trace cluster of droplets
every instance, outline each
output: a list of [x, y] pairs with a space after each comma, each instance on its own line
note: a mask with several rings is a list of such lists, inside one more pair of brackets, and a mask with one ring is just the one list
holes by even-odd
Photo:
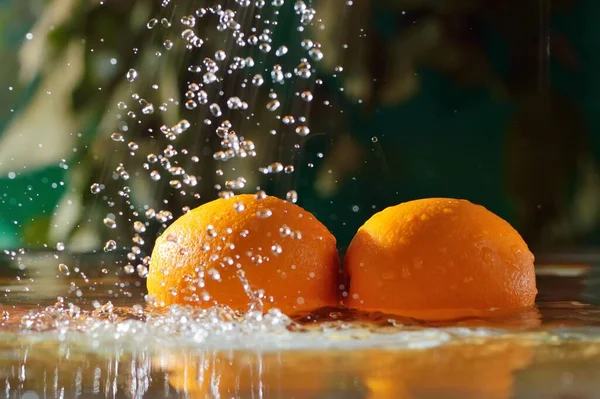
[[[237, 11], [218, 4], [198, 9], [175, 20], [164, 18], [152, 18], [147, 23], [147, 29], [180, 29], [180, 33], [162, 41], [162, 49], [170, 51], [180, 44], [188, 51], [204, 51], [209, 40], [202, 32], [208, 24], [203, 19], [216, 17], [216, 30], [232, 38], [226, 50], [219, 49], [208, 51], [186, 68], [193, 78], [186, 82], [182, 104], [172, 98], [160, 105], [143, 98], [133, 90], [142, 84], [138, 71], [132, 68], [127, 71], [126, 79], [131, 85], [131, 103], [121, 101], [116, 105], [120, 113], [119, 131], [112, 133], [111, 140], [121, 143], [132, 156], [140, 152], [140, 144], [126, 139], [128, 128], [125, 119], [134, 120], [159, 112], [167, 112], [170, 103], [183, 106], [183, 112], [198, 112], [200, 108], [207, 111], [204, 125], [218, 124], [214, 131], [220, 143], [220, 148], [213, 153], [214, 160], [223, 164], [216, 171], [216, 176], [224, 176], [225, 162], [235, 159], [254, 158], [257, 154], [256, 144], [244, 135], [240, 127], [234, 129], [232, 121], [237, 121], [236, 112], [247, 121], [266, 108], [266, 116], [274, 119], [281, 127], [269, 131], [269, 135], [294, 134], [302, 138], [309, 135], [308, 117], [309, 105], [313, 100], [312, 88], [323, 83], [316, 76], [315, 64], [324, 59], [320, 44], [305, 37], [300, 43], [301, 56], [293, 68], [288, 69], [286, 59], [294, 54], [290, 44], [276, 45], [273, 38], [280, 10], [287, 4], [292, 6], [298, 22], [297, 31], [302, 32], [314, 22], [316, 11], [304, 1], [265, 0], [236, 0]], [[149, 261], [143, 250], [144, 242], [143, 236], [150, 222], [155, 221], [165, 226], [175, 218], [171, 211], [156, 209], [146, 206], [143, 211], [136, 211], [130, 202], [130, 173], [126, 164], [120, 163], [113, 171], [112, 178], [125, 184], [118, 192], [127, 202], [133, 212], [128, 218], [133, 236], [131, 245], [119, 244], [111, 239], [104, 244], [104, 252], [113, 252], [120, 248], [126, 250], [128, 263], [123, 270], [129, 274], [137, 272], [142, 277], [147, 276]], [[181, 162], [182, 156], [193, 163], [201, 161], [198, 156], [178, 147], [173, 144], [166, 145], [161, 152], [147, 154], [142, 165], [152, 182], [164, 181], [181, 195], [192, 193], [195, 198], [200, 198], [199, 193], [193, 191], [201, 178], [186, 171], [187, 162]], [[157, 133], [149, 129], [152, 136], [159, 134], [172, 143], [184, 132], [202, 128], [183, 119], [172, 126], [162, 125]], [[214, 185], [221, 197], [228, 198], [236, 191], [244, 190], [248, 184], [246, 177], [225, 177], [221, 184]], [[276, 160], [259, 168], [258, 172], [265, 175], [280, 174], [287, 175], [295, 173], [294, 165]], [[108, 229], [116, 229], [126, 215], [116, 212], [107, 214], [102, 221]], [[280, 98], [279, 94], [289, 92], [285, 85], [291, 81], [297, 91], [292, 98], [300, 107]], [[266, 105], [254, 104], [257, 90], [268, 90]], [[90, 191], [97, 196], [106, 191], [106, 185], [98, 182], [91, 185]], [[245, 27], [248, 17], [245, 7], [252, 7], [257, 21]], [[244, 89], [238, 93], [234, 87], [222, 84], [235, 73], [234, 81]], [[298, 200], [298, 193], [292, 189], [286, 195], [286, 200], [295, 204]], [[273, 19], [263, 18], [262, 11], [267, 5], [272, 7]], [[258, 52], [237, 53], [238, 48], [257, 48]], [[170, 1], [163, 0], [162, 7], [172, 5]], [[277, 254], [281, 251], [275, 246], [272, 253]], [[269, 217], [268, 212], [258, 217]], [[299, 149], [299, 143], [293, 147]]]

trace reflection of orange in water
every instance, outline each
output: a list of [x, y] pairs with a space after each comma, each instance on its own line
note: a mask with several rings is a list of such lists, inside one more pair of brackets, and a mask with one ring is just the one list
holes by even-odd
[[[280, 354], [265, 354], [239, 351], [225, 352], [208, 352], [194, 355], [180, 352], [153, 357], [153, 366], [168, 373], [168, 381], [171, 386], [191, 398], [213, 398], [262, 397], [309, 398], [321, 397], [320, 392], [325, 389], [328, 379], [317, 373], [333, 369], [334, 364], [326, 359], [309, 354], [293, 351]], [[312, 367], [307, 368], [308, 363]]]
[[426, 350], [386, 351], [372, 351], [366, 356], [369, 360], [365, 363], [362, 373], [364, 382], [369, 392], [368, 399], [390, 398], [437, 397], [503, 399], [513, 396], [514, 372], [527, 366], [533, 357], [533, 348], [528, 344], [516, 341], [494, 341], [483, 344], [454, 344]]
[[344, 268], [350, 280], [349, 293], [344, 302], [347, 306], [367, 310], [375, 310], [424, 318], [448, 318], [484, 314], [490, 308], [513, 309], [532, 306], [537, 292], [533, 263], [534, 258], [519, 233], [505, 221], [482, 207], [463, 200], [436, 198], [412, 201], [388, 208], [376, 214], [360, 228], [349, 247], [344, 260]]
[[148, 291], [160, 305], [187, 304], [199, 307], [209, 307], [215, 304], [227, 305], [236, 309], [247, 308], [250, 301], [241, 281], [238, 270], [242, 270], [253, 289], [264, 289], [266, 296], [273, 300], [265, 300], [265, 310], [275, 306], [286, 312], [310, 309], [318, 307], [335, 305], [339, 264], [335, 238], [312, 214], [291, 203], [274, 197], [257, 195], [240, 195], [227, 199], [219, 199], [200, 206], [178, 219], [157, 239], [151, 259], [151, 266], [147, 281]]

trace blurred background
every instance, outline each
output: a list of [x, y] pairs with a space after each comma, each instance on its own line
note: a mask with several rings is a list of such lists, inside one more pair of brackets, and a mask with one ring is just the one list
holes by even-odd
[[[132, 239], [132, 223], [121, 223], [109, 230], [102, 222], [108, 213], [134, 220], [149, 208], [166, 210], [179, 217], [186, 206], [193, 207], [217, 197], [224, 177], [243, 176], [248, 180], [243, 191], [256, 192], [257, 186], [282, 197], [291, 189], [298, 191], [298, 203], [317, 215], [337, 237], [343, 251], [362, 222], [387, 206], [422, 197], [459, 197], [481, 204], [514, 224], [537, 253], [564, 248], [587, 249], [600, 245], [600, 40], [600, 2], [593, 0], [313, 0], [317, 18], [307, 34], [322, 45], [323, 59], [316, 66], [324, 84], [314, 86], [310, 110], [311, 134], [302, 140], [299, 152], [293, 149], [297, 142], [282, 133], [272, 135], [273, 119], [263, 105], [258, 107], [251, 122], [232, 119], [239, 133], [255, 141], [258, 157], [222, 165], [212, 157], [220, 139], [205, 124], [207, 106], [190, 111], [184, 106], [191, 75], [188, 65], [201, 62], [204, 56], [184, 49], [174, 31], [147, 28], [150, 19], [156, 17], [158, 25], [176, 21], [213, 1], [179, 0], [164, 9], [159, 0], [0, 0], [0, 249], [55, 248], [60, 242], [73, 251], [91, 251], [103, 247], [108, 238], [124, 244]], [[148, 178], [147, 154], [160, 154], [170, 142], [158, 133], [163, 124], [171, 126], [184, 117], [192, 127], [178, 142], [199, 159], [185, 164], [186, 171], [198, 177], [197, 185], [183, 195], [164, 178], [157, 181]], [[295, 12], [282, 7], [273, 43], [300, 43], [302, 36], [294, 29], [282, 29]], [[195, 27], [213, 53], [224, 44], [221, 32], [208, 25]], [[264, 175], [258, 168], [276, 161], [295, 166], [292, 174]], [[162, 228], [160, 221], [152, 220], [143, 233], [149, 243]], [[132, 93], [164, 107], [147, 113]], [[105, 186], [98, 196], [89, 191], [94, 182]], [[134, 67], [138, 78], [132, 84], [124, 77]], [[122, 143], [110, 139], [114, 131], [126, 137]], [[253, 100], [265, 102], [267, 93], [259, 94]], [[128, 181], [123, 183], [122, 169], [127, 169]], [[290, 56], [292, 68], [300, 57]], [[220, 88], [229, 91], [227, 78]]]

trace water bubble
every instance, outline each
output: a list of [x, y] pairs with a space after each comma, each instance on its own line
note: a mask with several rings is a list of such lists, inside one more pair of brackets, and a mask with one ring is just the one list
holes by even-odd
[[295, 203], [298, 201], [298, 195], [296, 191], [295, 190], [291, 190], [286, 193], [286, 200], [290, 202]]
[[371, 140], [373, 143], [377, 143], [378, 141], [378, 137], [374, 136], [371, 138]]
[[255, 195], [255, 199], [259, 200], [263, 200], [267, 198], [267, 195], [265, 191], [263, 190], [259, 190]]
[[187, 15], [189, 16], [184, 16], [182, 17], [180, 22], [185, 26], [190, 27], [190, 28], [195, 26], [196, 22], [196, 20], [194, 16], [192, 15]]
[[159, 21], [155, 18], [153, 18], [149, 20], [146, 25], [148, 29], [153, 29], [156, 25], [158, 22]]
[[294, 124], [295, 122], [295, 118], [291, 115], [286, 115], [282, 118], [282, 122], [286, 125]]
[[306, 90], [308, 91], [303, 91], [301, 94], [301, 99], [307, 102], [311, 102], [313, 98], [313, 94], [310, 91]]
[[282, 253], [283, 252], [282, 249], [281, 245], [277, 244], [275, 244], [271, 246], [271, 250], [274, 255], [278, 255]]
[[132, 83], [136, 80], [138, 76], [138, 72], [134, 69], [133, 68], [129, 70], [126, 75], [126, 79], [131, 83]]
[[203, 83], [207, 85], [216, 82], [218, 79], [215, 73], [209, 71], [203, 75]]
[[229, 109], [238, 109], [242, 107], [242, 102], [239, 97], [230, 97], [227, 101], [227, 105]]
[[271, 47], [270, 44], [264, 42], [259, 45], [259, 50], [263, 52], [263, 53], [267, 53], [271, 51]]
[[118, 109], [123, 110], [127, 109], [127, 104], [125, 102], [121, 101], [117, 104]]
[[153, 104], [149, 103], [142, 108], [142, 113], [147, 115], [150, 114], [154, 113], [154, 108]]
[[208, 225], [206, 228], [206, 232], [209, 237], [213, 238], [217, 237], [218, 233], [217, 232], [213, 225]]
[[278, 109], [280, 105], [280, 102], [277, 100], [272, 100], [267, 103], [266, 108], [270, 111], [274, 111]]
[[321, 61], [323, 57], [323, 55], [322, 51], [318, 48], [313, 48], [309, 50], [309, 55], [313, 60], [317, 61]]
[[289, 49], [285, 46], [280, 46], [276, 51], [276, 56], [280, 57], [286, 54], [287, 54], [288, 50]]
[[198, 105], [196, 102], [196, 101], [190, 99], [186, 101], [185, 105], [187, 109], [191, 110], [195, 109]]
[[267, 169], [268, 169], [268, 173], [280, 173], [284, 169], [283, 165], [279, 162], [275, 162], [275, 163], [270, 164]]
[[200, 90], [197, 95], [197, 100], [199, 103], [203, 105], [208, 103], [208, 95], [204, 90]]
[[284, 173], [289, 174], [293, 173], [294, 171], [294, 166], [292, 165], [286, 165], [284, 169]]
[[300, 62], [302, 63], [298, 64], [294, 70], [294, 73], [298, 76], [302, 78], [307, 79], [311, 76], [311, 65], [307, 62]]
[[256, 86], [260, 86], [264, 83], [264, 79], [263, 78], [260, 74], [256, 74], [252, 79], [252, 84]]
[[153, 181], [157, 181], [161, 179], [161, 176], [159, 172], [155, 170], [154, 170], [150, 173], [150, 177]]
[[162, 18], [160, 22], [161, 22], [161, 25], [165, 28], [170, 28], [172, 24], [171, 23], [167, 18]]
[[56, 246], [56, 250], [59, 252], [61, 252], [65, 250], [65, 244], [62, 242], [57, 242]]
[[58, 265], [58, 269], [60, 273], [66, 276], [70, 275], [70, 271], [68, 266], [62, 263]]
[[124, 270], [126, 274], [133, 274], [135, 270], [135, 268], [130, 264], [126, 264], [128, 265], [124, 266]]
[[107, 217], [103, 219], [103, 223], [109, 228], [114, 229], [117, 227], [117, 223], [116, 222], [113, 218]]
[[245, 205], [241, 202], [235, 202], [233, 206], [234, 206], [234, 208], [237, 212], [241, 212], [244, 211], [245, 207]]
[[298, 126], [295, 130], [296, 133], [301, 136], [306, 136], [310, 133], [310, 129], [307, 126], [303, 125], [302, 126]]
[[223, 61], [226, 59], [226, 55], [225, 51], [221, 50], [217, 50], [215, 53], [215, 59], [219, 61]]
[[279, 228], [279, 232], [281, 236], [282, 237], [284, 238], [290, 236], [292, 232], [289, 226], [285, 225], [284, 225]]
[[219, 117], [223, 114], [219, 105], [215, 103], [214, 103], [209, 106], [209, 109], [211, 113], [214, 117]]
[[124, 140], [123, 134], [117, 133], [116, 132], [111, 134], [111, 139], [114, 141], [119, 142], [123, 142]]
[[297, 0], [294, 5], [294, 9], [297, 14], [300, 14], [305, 11], [307, 7], [303, 0]]
[[305, 39], [301, 41], [301, 47], [306, 50], [310, 50], [313, 46], [313, 42], [309, 39]]
[[268, 218], [272, 216], [272, 212], [270, 209], [266, 208], [267, 209], [260, 210], [256, 212], [257, 217], [263, 219]]
[[90, 186], [90, 190], [93, 194], [97, 194], [101, 192], [105, 187], [103, 184], [95, 183], [94, 183]]
[[139, 221], [135, 221], [134, 224], [134, 228], [135, 232], [140, 233], [142, 233], [146, 231], [146, 227], [144, 223]]
[[163, 47], [164, 45], [165, 49], [170, 50], [173, 48], [173, 42], [170, 40], [165, 40], [163, 43]]
[[283, 6], [284, 2], [284, 0], [272, 0], [272, 3], [271, 4], [276, 7], [280, 7]]
[[113, 251], [117, 248], [117, 244], [116, 241], [112, 240], [108, 240], [105, 244], [103, 250], [104, 248], [104, 252], [109, 252]]
[[274, 83], [283, 83], [284, 77], [284, 75], [281, 66], [277, 64], [273, 66], [273, 70], [271, 72], [271, 77]]

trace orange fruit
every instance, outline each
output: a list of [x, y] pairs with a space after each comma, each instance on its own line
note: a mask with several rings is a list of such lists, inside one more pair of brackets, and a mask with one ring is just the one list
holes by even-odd
[[349, 290], [344, 300], [346, 306], [368, 310], [375, 310], [421, 318], [449, 318], [481, 315], [491, 309], [512, 309], [532, 306], [537, 293], [534, 270], [534, 257], [517, 231], [508, 223], [483, 207], [464, 200], [440, 198], [431, 198], [412, 201], [388, 208], [374, 215], [360, 228], [350, 244], [344, 259], [344, 270], [349, 282]]
[[183, 304], [206, 308], [218, 304], [244, 310], [252, 303], [251, 297], [259, 290], [264, 290], [264, 311], [275, 306], [285, 313], [336, 305], [339, 262], [335, 238], [313, 215], [294, 204], [271, 196], [246, 194], [209, 202], [185, 214], [168, 227], [156, 241], [151, 258], [147, 284], [148, 291], [158, 305]]

